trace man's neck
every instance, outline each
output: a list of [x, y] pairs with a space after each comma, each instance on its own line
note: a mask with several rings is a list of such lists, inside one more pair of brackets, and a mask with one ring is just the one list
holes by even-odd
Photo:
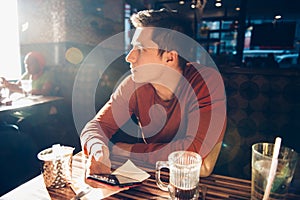
[[174, 94], [176, 90], [182, 76], [182, 72], [181, 70], [177, 70], [172, 69], [165, 71], [161, 76], [159, 81], [151, 83], [155, 89], [159, 97], [165, 101], [171, 100], [174, 96]]
[[164, 86], [159, 84], [152, 84], [155, 89], [157, 94], [162, 100], [166, 101], [171, 100], [174, 96], [174, 94], [171, 90]]

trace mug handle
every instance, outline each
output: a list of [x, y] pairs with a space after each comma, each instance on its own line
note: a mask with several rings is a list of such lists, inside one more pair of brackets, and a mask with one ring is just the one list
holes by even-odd
[[169, 163], [166, 161], [157, 161], [156, 164], [156, 181], [157, 185], [160, 189], [164, 191], [168, 191], [168, 184], [163, 183], [160, 178], [160, 170], [163, 168], [169, 168]]

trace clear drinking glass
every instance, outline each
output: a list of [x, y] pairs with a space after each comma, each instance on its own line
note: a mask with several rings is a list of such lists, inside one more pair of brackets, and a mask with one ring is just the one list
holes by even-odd
[[25, 96], [29, 96], [31, 95], [32, 87], [32, 80], [21, 80], [21, 86], [23, 91], [25, 95]]
[[[168, 157], [168, 161], [158, 161], [156, 164], [156, 181], [159, 188], [165, 191], [169, 191], [170, 197], [177, 200], [182, 199], [198, 199], [199, 195], [199, 184], [200, 170], [202, 162], [202, 159], [200, 155], [194, 152], [186, 151], [177, 151], [172, 153]], [[161, 169], [164, 168], [169, 168], [169, 184], [166, 184], [161, 181], [160, 177]]]
[[[274, 144], [270, 143], [257, 143], [252, 146], [252, 172], [251, 195], [251, 200], [259, 200], [263, 199], [264, 194], [266, 187], [272, 160]], [[285, 199], [290, 183], [292, 180], [293, 176], [297, 163], [298, 155], [293, 149], [285, 147], [281, 147], [279, 152], [277, 170], [276, 168], [276, 173], [271, 189], [269, 199]]]

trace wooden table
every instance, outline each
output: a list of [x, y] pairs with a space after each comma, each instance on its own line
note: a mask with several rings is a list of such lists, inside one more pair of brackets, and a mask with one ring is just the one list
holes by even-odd
[[[201, 198], [201, 192], [204, 187], [207, 187], [206, 200], [217, 199], [240, 199], [250, 199], [251, 181], [213, 174], [206, 178], [200, 178], [200, 188], [199, 190]], [[29, 199], [33, 200], [50, 199], [55, 200], [70, 199], [76, 195], [69, 186], [59, 189], [46, 189], [44, 184], [42, 175], [40, 175], [18, 187], [0, 198], [2, 200], [8, 200]], [[156, 185], [155, 178], [155, 171], [152, 166], [147, 166], [143, 163], [131, 160], [139, 167], [151, 174], [151, 177], [148, 179], [140, 186], [123, 191], [104, 199], [121, 199], [168, 199], [168, 193], [160, 190]], [[73, 157], [73, 179], [83, 175], [83, 160], [80, 152]], [[114, 167], [118, 167], [119, 165], [123, 164], [126, 159], [118, 157], [112, 158], [112, 163]], [[287, 199], [300, 199], [300, 196], [293, 194], [289, 194]], [[167, 172], [162, 172], [162, 180], [168, 180]], [[143, 164], [143, 167], [140, 167], [139, 164]]]
[[63, 97], [51, 96], [32, 96], [28, 97], [21, 97], [14, 99], [12, 99], [11, 105], [0, 105], [0, 111], [1, 113], [4, 112], [17, 110], [22, 109], [33, 106], [41, 104], [44, 104], [61, 100], [63, 99]]
[[10, 104], [0, 104], [0, 130], [2, 130], [2, 126], [3, 127], [5, 131], [7, 124], [17, 126], [17, 120], [20, 119], [24, 118], [26, 115], [34, 113], [35, 116], [45, 116], [49, 115], [50, 112], [57, 112], [59, 106], [61, 102], [64, 98], [63, 97], [53, 96], [33, 96], [25, 97], [21, 95], [23, 94], [18, 94], [18, 96], [15, 96], [11, 98], [11, 100]]

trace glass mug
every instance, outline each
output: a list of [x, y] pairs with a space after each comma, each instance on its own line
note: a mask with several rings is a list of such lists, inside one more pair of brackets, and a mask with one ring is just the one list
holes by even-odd
[[[175, 151], [168, 156], [168, 161], [160, 161], [156, 162], [156, 182], [159, 188], [165, 191], [169, 191], [171, 199], [179, 200], [180, 199], [198, 199], [199, 195], [199, 184], [200, 170], [202, 162], [202, 159], [200, 155], [194, 152], [186, 151]], [[169, 168], [169, 184], [163, 183], [160, 178], [160, 172], [162, 168]]]

